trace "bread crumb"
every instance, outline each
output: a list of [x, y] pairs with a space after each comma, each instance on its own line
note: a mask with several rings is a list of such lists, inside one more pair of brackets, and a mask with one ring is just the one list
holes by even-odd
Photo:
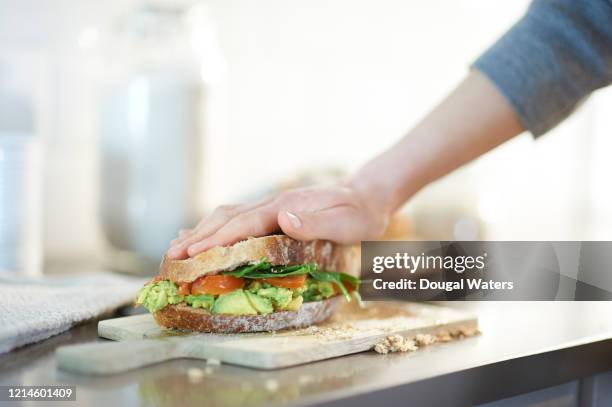
[[436, 343], [436, 339], [437, 338], [432, 335], [428, 334], [417, 334], [414, 339], [417, 345], [417, 346], [422, 347], [430, 345]]
[[188, 382], [192, 384], [196, 384], [200, 382], [204, 376], [204, 371], [198, 368], [190, 368], [187, 370]]
[[386, 337], [374, 345], [373, 350], [380, 354], [384, 354], [396, 352], [412, 352], [424, 347], [440, 342], [448, 342], [454, 339], [459, 339], [476, 335], [480, 333], [476, 327], [461, 327], [450, 331], [446, 330], [440, 331], [435, 335], [429, 334], [418, 334], [412, 338], [404, 337], [400, 335], [392, 335]]
[[437, 334], [436, 338], [438, 342], [448, 342], [452, 340], [453, 339], [449, 331], [441, 331]]
[[462, 327], [458, 329], [459, 333], [459, 337], [469, 337], [474, 336], [480, 334], [480, 331], [475, 327]]
[[304, 329], [303, 333], [308, 335], [312, 335], [319, 339], [330, 341], [333, 340], [352, 339], [356, 331], [355, 327], [351, 324], [343, 324], [338, 326], [326, 327], [311, 326]]
[[413, 339], [407, 338], [400, 335], [392, 335], [388, 336], [374, 346], [374, 350], [380, 354], [384, 354], [396, 352], [412, 352], [418, 350], [418, 347]]
[[310, 334], [312, 335], [317, 334], [320, 330], [321, 329], [316, 326], [309, 326], [308, 328], [304, 329], [304, 333], [306, 334]]
[[479, 334], [480, 332], [476, 327], [470, 326], [460, 327], [456, 329], [449, 331], [442, 331], [438, 333], [437, 338], [438, 342], [448, 342], [454, 339], [460, 339], [474, 336]]
[[266, 379], [265, 385], [266, 389], [271, 392], [275, 392], [278, 390], [279, 386], [279, 384], [277, 380], [273, 379], [268, 379], [267, 381]]

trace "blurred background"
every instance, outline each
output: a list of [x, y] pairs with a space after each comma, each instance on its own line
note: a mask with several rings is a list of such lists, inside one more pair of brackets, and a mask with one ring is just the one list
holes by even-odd
[[[471, 62], [522, 15], [529, 1], [445, 0], [424, 1], [374, 0], [175, 0], [0, 0], [0, 269], [16, 269], [32, 273], [81, 264], [131, 271], [152, 269], [179, 227], [189, 227], [218, 204], [247, 200], [281, 187], [331, 178], [352, 171], [397, 140], [463, 78]], [[404, 209], [400, 237], [427, 239], [564, 240], [612, 239], [612, 189], [608, 180], [612, 165], [607, 152], [612, 151], [611, 90], [599, 91], [573, 117], [536, 142], [526, 133], [422, 191]]]

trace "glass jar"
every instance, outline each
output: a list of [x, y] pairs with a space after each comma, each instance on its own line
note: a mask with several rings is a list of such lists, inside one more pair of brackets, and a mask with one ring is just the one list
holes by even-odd
[[193, 226], [201, 214], [204, 146], [204, 120], [207, 107], [207, 80], [219, 74], [222, 64], [214, 36], [214, 30], [202, 6], [191, 7], [190, 2], [180, 4], [148, 0], [130, 14], [117, 21], [108, 34], [104, 59], [105, 78], [101, 94], [99, 121], [100, 163], [100, 186], [99, 203], [103, 234], [108, 247], [106, 258], [111, 267], [122, 271], [155, 274], [161, 257], [179, 229]]
[[5, 89], [0, 89], [0, 271], [13, 271], [30, 275], [39, 275], [42, 271], [42, 161], [40, 136], [35, 133], [35, 127], [32, 102], [27, 96]]

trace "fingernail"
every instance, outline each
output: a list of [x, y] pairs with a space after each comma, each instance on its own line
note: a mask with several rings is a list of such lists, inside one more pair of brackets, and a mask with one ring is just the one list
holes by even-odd
[[300, 228], [302, 225], [302, 223], [299, 217], [296, 215], [288, 211], [286, 211], [286, 214], [290, 222], [294, 228]]

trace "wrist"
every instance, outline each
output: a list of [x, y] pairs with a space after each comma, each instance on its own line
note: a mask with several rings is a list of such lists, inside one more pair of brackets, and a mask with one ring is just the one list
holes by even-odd
[[390, 216], [394, 210], [392, 195], [392, 189], [385, 181], [374, 178], [369, 174], [359, 171], [348, 180], [347, 185], [359, 196], [361, 201], [366, 205], [371, 212], [379, 214], [383, 216]]
[[351, 177], [348, 181], [347, 184], [360, 198], [370, 213], [383, 218], [389, 218], [398, 207], [397, 203], [397, 188], [390, 179], [386, 178], [367, 166], [365, 166]]
[[380, 213], [390, 216], [423, 187], [428, 183], [424, 178], [425, 171], [419, 170], [420, 162], [418, 157], [408, 157], [396, 150], [398, 145], [382, 155], [367, 163], [348, 180], [347, 184], [357, 192], [372, 208]]

